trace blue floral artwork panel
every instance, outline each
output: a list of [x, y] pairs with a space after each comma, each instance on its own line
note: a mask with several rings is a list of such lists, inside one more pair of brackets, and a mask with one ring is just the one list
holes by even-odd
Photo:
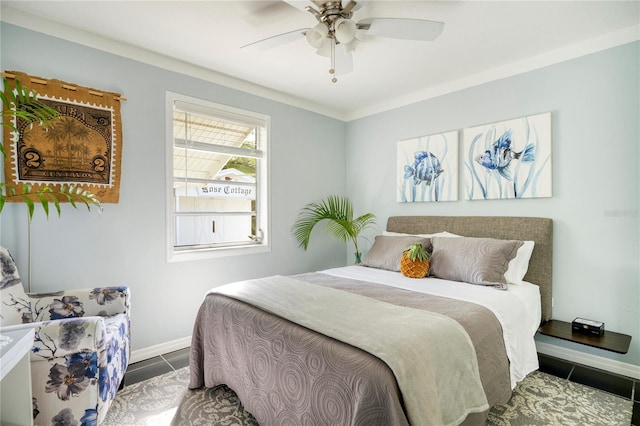
[[463, 166], [465, 198], [469, 200], [552, 197], [551, 136], [551, 113], [543, 113], [536, 115], [469, 128], [463, 131]]
[[404, 140], [398, 142], [397, 157], [397, 201], [402, 203], [452, 201], [458, 200], [458, 130], [450, 132]]

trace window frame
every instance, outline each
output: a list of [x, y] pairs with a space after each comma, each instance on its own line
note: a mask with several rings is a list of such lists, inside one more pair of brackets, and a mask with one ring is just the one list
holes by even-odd
[[[270, 137], [270, 116], [173, 92], [167, 90], [165, 98], [165, 152], [166, 162], [165, 166], [166, 184], [165, 198], [166, 214], [166, 224], [165, 237], [167, 262], [184, 261], [271, 252], [270, 231], [271, 227], [270, 196], [270, 157], [269, 153]], [[174, 144], [173, 130], [174, 106], [176, 101], [193, 104], [205, 110], [209, 109], [213, 110], [211, 115], [215, 116], [216, 111], [220, 111], [220, 117], [224, 119], [225, 115], [237, 115], [264, 123], [264, 130], [265, 140], [261, 142], [260, 150], [263, 154], [260, 164], [256, 169], [256, 214], [262, 239], [259, 243], [243, 245], [231, 244], [226, 246], [208, 247], [198, 247], [190, 249], [175, 250], [175, 223], [173, 190], [174, 178], [173, 158]]]

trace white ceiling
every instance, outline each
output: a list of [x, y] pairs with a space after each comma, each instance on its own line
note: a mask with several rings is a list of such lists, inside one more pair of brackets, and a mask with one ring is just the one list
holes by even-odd
[[[239, 47], [267, 37], [317, 24], [313, 16], [280, 0], [244, 1], [2, 1], [2, 20], [56, 35], [74, 38], [69, 31], [73, 28], [123, 43], [121, 53], [141, 58], [131, 46], [160, 54], [228, 76], [227, 81], [243, 80], [269, 88], [255, 93], [291, 97], [292, 102], [338, 118], [351, 119], [403, 104], [553, 63], [631, 41], [640, 39], [640, 1], [369, 1], [353, 14], [355, 22], [368, 17], [406, 17], [441, 21], [446, 24], [441, 36], [433, 42], [409, 41], [369, 37], [358, 46], [354, 54], [354, 71], [331, 84], [328, 58], [317, 55], [303, 38], [267, 51], [247, 52]], [[73, 40], [101, 47], [100, 39], [84, 35]], [[56, 23], [65, 24], [64, 35]]]

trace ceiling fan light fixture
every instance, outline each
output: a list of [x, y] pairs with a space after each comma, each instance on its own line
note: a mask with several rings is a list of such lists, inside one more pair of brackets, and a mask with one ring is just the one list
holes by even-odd
[[328, 34], [328, 30], [327, 26], [323, 23], [318, 23], [317, 25], [306, 32], [306, 37], [307, 41], [310, 45], [316, 49], [322, 48], [322, 45]]
[[353, 21], [349, 19], [339, 18], [334, 22], [334, 33], [336, 38], [338, 42], [347, 44], [351, 42], [355, 38], [357, 30], [357, 24]]
[[326, 57], [331, 57], [331, 51], [332, 39], [326, 37], [320, 47], [316, 50], [316, 54]]
[[442, 33], [444, 22], [410, 18], [369, 18], [361, 19], [357, 23], [352, 19], [353, 13], [370, 0], [283, 0], [297, 8], [311, 13], [318, 22], [313, 28], [305, 28], [281, 34], [244, 46], [242, 48], [267, 47], [272, 47], [294, 39], [300, 33], [304, 35], [307, 41], [316, 51], [318, 55], [330, 57], [331, 63], [329, 71], [332, 77], [331, 82], [337, 82], [337, 75], [345, 75], [353, 70], [353, 53], [360, 41], [366, 41], [371, 38], [382, 37], [405, 40], [426, 41], [433, 41]]

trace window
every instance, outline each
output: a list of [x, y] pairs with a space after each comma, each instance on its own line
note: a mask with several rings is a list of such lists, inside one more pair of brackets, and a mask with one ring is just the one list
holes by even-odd
[[262, 115], [172, 93], [167, 93], [167, 174], [168, 178], [167, 211], [167, 260], [184, 260], [235, 254], [242, 254], [268, 251], [268, 202], [267, 183], [268, 165], [267, 154], [269, 117]]

